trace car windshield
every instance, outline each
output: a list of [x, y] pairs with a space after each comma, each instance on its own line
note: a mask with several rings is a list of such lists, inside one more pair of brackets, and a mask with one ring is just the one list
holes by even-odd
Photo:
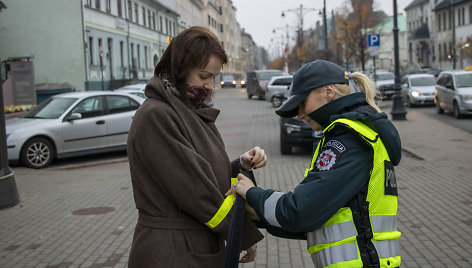
[[456, 77], [456, 83], [458, 88], [465, 87], [472, 87], [472, 73], [468, 73], [464, 74], [457, 74]]
[[375, 77], [376, 80], [393, 80], [394, 78], [394, 74], [392, 73], [384, 73], [380, 74], [376, 74]]
[[24, 117], [27, 118], [55, 119], [59, 118], [71, 105], [73, 103], [78, 99], [76, 98], [50, 98], [39, 105], [34, 109], [27, 113]]
[[223, 79], [226, 80], [234, 80], [234, 77], [232, 76], [224, 76]]
[[258, 72], [257, 75], [258, 79], [261, 80], [269, 80], [274, 76], [281, 76], [282, 74], [282, 72], [278, 71], [273, 71], [271, 72]]
[[411, 78], [411, 86], [431, 86], [435, 85], [436, 81], [437, 80], [433, 77], [419, 77], [415, 78]]

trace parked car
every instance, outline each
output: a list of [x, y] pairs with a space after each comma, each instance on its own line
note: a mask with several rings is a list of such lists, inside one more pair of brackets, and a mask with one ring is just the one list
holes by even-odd
[[254, 96], [257, 96], [259, 100], [263, 100], [267, 91], [267, 86], [270, 79], [274, 76], [281, 76], [282, 72], [279, 70], [257, 70], [253, 71], [249, 71], [246, 76], [247, 78], [246, 85], [248, 98], [250, 99]]
[[126, 150], [127, 137], [135, 112], [145, 99], [137, 96], [125, 93], [104, 91], [88, 91], [86, 92], [72, 92], [55, 95], [40, 104], [21, 118], [10, 119], [6, 121], [6, 126], [8, 157], [10, 161], [19, 161], [24, 165], [31, 168], [44, 168], [51, 164], [54, 158], [62, 158], [122, 150]]
[[147, 84], [145, 83], [139, 83], [135, 84], [132, 84], [121, 87], [117, 89], [114, 90], [127, 90], [132, 89], [144, 91], [145, 88]]
[[443, 71], [439, 76], [436, 84], [434, 101], [437, 113], [444, 113], [445, 110], [449, 111], [453, 111], [453, 113], [456, 118], [460, 118], [464, 115], [472, 115], [472, 71], [454, 70], [456, 71]]
[[435, 76], [432, 74], [411, 74], [402, 78], [401, 83], [402, 85], [401, 92], [404, 103], [406, 103], [409, 108], [416, 105], [434, 105], [434, 95], [436, 80]]
[[379, 91], [382, 97], [389, 98], [395, 94], [396, 93], [395, 86], [395, 77], [393, 73], [392, 72], [384, 71], [380, 71], [375, 74], [372, 78], [375, 83], [376, 87]]
[[274, 107], [279, 107], [281, 104], [281, 100], [287, 97], [293, 77], [293, 75], [287, 75], [285, 76], [276, 76], [272, 77], [267, 86], [268, 91], [266, 92], [265, 97], [266, 100], [271, 102], [272, 103]]
[[242, 88], [246, 87], [246, 77], [243, 77], [240, 81], [240, 85]]
[[297, 146], [313, 146], [315, 142], [319, 142], [323, 135], [323, 131], [314, 131], [311, 126], [305, 121], [299, 120], [295, 117], [291, 118], [284, 118], [280, 117], [280, 148], [281, 154], [292, 154], [292, 147]]
[[144, 92], [144, 90], [132, 89], [125, 89], [121, 88], [114, 91], [118, 91], [122, 93], [132, 94], [140, 97], [145, 99], [146, 98], [147, 98]]
[[236, 87], [236, 81], [233, 75], [224, 75], [220, 83], [223, 89], [226, 86], [232, 86], [233, 88]]

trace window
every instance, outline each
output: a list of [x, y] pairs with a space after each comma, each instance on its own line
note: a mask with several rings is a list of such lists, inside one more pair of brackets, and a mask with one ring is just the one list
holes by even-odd
[[220, 32], [224, 33], [223, 32], [223, 24], [220, 24]]
[[465, 7], [463, 7], [462, 10], [462, 25], [465, 25]]
[[209, 14], [208, 16], [208, 24], [210, 27], [211, 23], [211, 18]]
[[442, 31], [441, 30], [441, 16], [442, 15], [438, 14], [437, 27], [438, 32]]
[[124, 42], [122, 41], [120, 41], [120, 66], [122, 66], [123, 68], [124, 64]]
[[94, 63], [94, 50], [93, 41], [93, 37], [89, 37], [89, 49], [90, 61], [90, 65], [93, 65]]
[[165, 18], [165, 25], [166, 29], [165, 27], [166, 32], [164, 33], [168, 34], [169, 32], [169, 23], [167, 18]]
[[442, 45], [438, 44], [438, 53], [439, 61], [442, 61], [441, 52], [441, 46]]
[[156, 23], [156, 16], [155, 12], [152, 12], [152, 17], [153, 27], [152, 25], [153, 30], [157, 30]]
[[100, 10], [101, 8], [101, 0], [96, 0], [95, 3], [95, 8]]
[[469, 23], [472, 24], [472, 5], [470, 5], [469, 8]]
[[142, 14], [143, 26], [146, 27], [146, 8], [144, 7], [142, 7]]
[[137, 67], [140, 68], [141, 68], [140, 52], [140, 46], [138, 43], [137, 48]]
[[101, 60], [103, 56], [103, 54], [102, 56], [103, 50], [103, 46], [102, 39], [100, 38], [99, 37], [98, 42], [99, 56]]
[[160, 23], [159, 21], [160, 32], [163, 32], [163, 23], [162, 16], [159, 16]]
[[112, 0], [105, 0], [106, 2], [106, 12], [109, 13], [111, 12], [111, 5], [110, 1]]
[[449, 28], [447, 29], [451, 29], [452, 27], [452, 18], [453, 14], [451, 9], [450, 11], [449, 9], [448, 14]]
[[86, 2], [86, 6], [92, 7], [90, 6], [92, 6], [92, 0], [87, 0]]
[[152, 23], [151, 10], [148, 10], [148, 27], [151, 28], [152, 28]]
[[128, 19], [129, 21], [133, 21], [132, 5], [131, 1], [128, 1], [128, 14], [129, 18]]
[[148, 66], [148, 47], [146, 46], [144, 46], [144, 51], [145, 63], [144, 68], [146, 68], [147, 70]]
[[461, 11], [460, 7], [457, 11], [457, 25], [460, 26], [461, 24]]
[[72, 113], [80, 113], [82, 116], [82, 118], [89, 118], [104, 115], [104, 111], [103, 106], [102, 97], [98, 96], [94, 97], [90, 97], [85, 99], [78, 104], [77, 105], [71, 112]]
[[132, 68], [135, 68], [136, 64], [134, 54], [134, 45], [135, 44], [131, 43], [131, 52], [132, 64]]
[[122, 11], [122, 2], [121, 0], [117, 0], [117, 12], [119, 17], [122, 17], [123, 16]]
[[138, 8], [138, 4], [136, 3], [134, 3], [135, 20], [135, 24], [136, 22], [138, 25], [139, 21], [139, 13], [138, 15], [139, 11]]
[[447, 26], [446, 22], [447, 24], [446, 19], [446, 12], [444, 12], [443, 15], [443, 30], [446, 30], [447, 29], [446, 24]]
[[106, 100], [108, 105], [108, 113], [110, 114], [114, 114], [126, 112], [131, 111], [138, 109], [139, 105], [140, 104], [130, 98], [123, 96], [106, 96]]

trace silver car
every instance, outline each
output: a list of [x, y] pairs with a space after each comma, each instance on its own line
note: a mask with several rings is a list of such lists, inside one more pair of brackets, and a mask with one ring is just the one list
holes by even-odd
[[411, 74], [402, 78], [401, 83], [402, 84], [401, 93], [404, 102], [410, 107], [417, 105], [434, 105], [434, 96], [436, 80], [435, 76], [431, 74]]
[[24, 165], [31, 168], [45, 168], [56, 158], [64, 158], [74, 156], [122, 150], [126, 150], [127, 137], [135, 112], [146, 99], [130, 94], [117, 92], [89, 91], [87, 92], [72, 92], [55, 95], [40, 104], [34, 109], [22, 117], [6, 120], [6, 126], [8, 157], [11, 161], [20, 161]]
[[443, 114], [445, 110], [452, 111], [456, 118], [460, 118], [466, 115], [472, 115], [472, 71], [464, 71], [456, 70], [454, 71], [444, 71], [440, 73], [437, 80], [435, 92], [435, 97], [434, 101], [436, 106], [436, 111]]
[[267, 91], [265, 95], [265, 99], [272, 102], [274, 107], [278, 107], [282, 104], [280, 103], [276, 103], [274, 102], [278, 102], [273, 98], [277, 96], [288, 97], [288, 91], [292, 82], [293, 76], [294, 75], [286, 75], [284, 76], [275, 76], [271, 78], [267, 86]]

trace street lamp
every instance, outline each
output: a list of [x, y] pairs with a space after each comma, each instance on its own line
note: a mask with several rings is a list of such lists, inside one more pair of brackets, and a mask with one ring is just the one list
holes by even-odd
[[400, 93], [401, 86], [400, 85], [399, 62], [399, 46], [398, 35], [397, 12], [397, 1], [393, 0], [394, 20], [393, 19], [394, 25], [393, 29], [394, 43], [394, 51], [395, 73], [395, 82], [394, 86], [396, 92], [392, 98], [393, 103], [391, 113], [393, 120], [406, 120], [406, 114], [407, 112], [404, 107], [402, 97]]
[[[319, 11], [320, 16], [321, 14], [321, 10], [314, 8], [304, 8], [302, 4], [301, 4], [299, 8], [295, 9], [291, 9], [283, 10], [281, 16], [284, 17], [285, 17], [285, 12], [292, 12], [296, 13], [300, 20], [299, 35], [300, 46], [303, 46], [304, 41], [303, 32], [303, 18], [304, 16], [306, 13], [306, 12], [313, 11]], [[304, 13], [305, 10], [305, 13], [304, 15]]]

